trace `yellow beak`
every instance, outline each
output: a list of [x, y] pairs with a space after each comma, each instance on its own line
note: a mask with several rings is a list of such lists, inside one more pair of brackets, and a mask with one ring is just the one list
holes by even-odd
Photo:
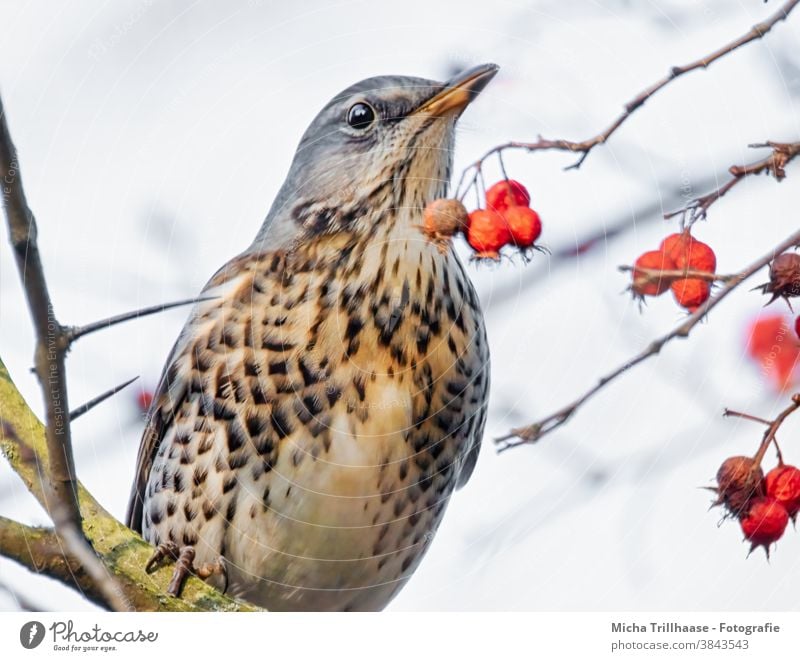
[[496, 74], [499, 68], [496, 64], [484, 64], [472, 68], [456, 76], [447, 82], [443, 90], [424, 103], [410, 114], [424, 114], [440, 117], [453, 110], [463, 111], [469, 103], [474, 100]]

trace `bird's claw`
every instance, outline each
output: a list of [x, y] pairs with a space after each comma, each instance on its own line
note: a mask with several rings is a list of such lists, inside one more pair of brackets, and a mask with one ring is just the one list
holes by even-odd
[[179, 548], [176, 543], [169, 541], [158, 545], [146, 564], [145, 567], [145, 571], [149, 573], [160, 563], [166, 558], [176, 561], [179, 556]]
[[194, 564], [196, 552], [193, 546], [187, 546], [179, 547], [175, 542], [166, 542], [158, 546], [144, 568], [148, 573], [165, 558], [175, 561], [175, 567], [166, 593], [174, 597], [178, 597], [187, 578], [192, 574], [203, 580], [216, 574], [222, 576], [223, 580], [222, 592], [226, 593], [228, 586], [228, 576], [227, 565], [224, 557], [220, 556], [216, 561], [203, 564], [198, 569]]

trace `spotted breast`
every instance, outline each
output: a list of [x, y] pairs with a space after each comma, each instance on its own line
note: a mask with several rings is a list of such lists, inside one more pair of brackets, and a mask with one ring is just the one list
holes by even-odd
[[141, 503], [130, 520], [152, 544], [169, 541], [195, 547], [199, 562], [223, 556], [229, 565], [229, 592], [272, 609], [379, 609], [386, 605], [413, 572], [432, 539], [454, 488], [467, 480], [475, 463], [484, 426], [488, 380], [488, 348], [475, 292], [456, 256], [431, 246], [417, 231], [361, 243], [341, 234], [298, 251], [246, 256], [226, 265], [210, 282], [204, 294], [217, 297], [199, 305], [173, 352], [148, 429], [155, 452], [151, 465], [139, 467], [143, 480]]

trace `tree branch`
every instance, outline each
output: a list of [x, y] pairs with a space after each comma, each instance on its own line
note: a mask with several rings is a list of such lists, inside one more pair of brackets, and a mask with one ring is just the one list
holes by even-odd
[[[776, 418], [769, 422], [758, 450], [754, 458], [754, 462], [759, 466], [771, 443], [775, 443], [777, 449], [777, 443], [775, 438], [778, 430], [787, 418], [800, 408], [800, 394], [794, 394], [791, 399], [791, 404], [777, 415]], [[780, 449], [778, 449], [781, 464], [782, 462], [782, 456], [780, 456]]]
[[[62, 574], [76, 561], [82, 570], [80, 581], [70, 581], [113, 610], [148, 609], [184, 610], [188, 609], [245, 610], [250, 608], [228, 599], [206, 585], [197, 586], [181, 600], [167, 598], [144, 570], [153, 548], [111, 516], [83, 489], [76, 477], [72, 450], [65, 367], [65, 357], [72, 341], [81, 335], [125, 320], [185, 303], [168, 304], [120, 316], [79, 329], [67, 329], [59, 323], [54, 313], [38, 249], [36, 222], [25, 197], [16, 150], [11, 139], [2, 102], [0, 98], [0, 177], [11, 242], [36, 335], [35, 369], [44, 397], [47, 426], [42, 427], [15, 387], [4, 365], [0, 360], [0, 447], [15, 470], [52, 519], [61, 561], [50, 563], [61, 568]], [[0, 552], [25, 563], [15, 542], [20, 532], [31, 532], [8, 524], [5, 533], [9, 549], [0, 541]], [[35, 537], [49, 543], [51, 538]]]
[[710, 206], [721, 198], [747, 176], [765, 173], [771, 173], [777, 181], [781, 181], [786, 177], [785, 166], [800, 154], [800, 142], [788, 143], [769, 142], [748, 145], [752, 148], [771, 148], [771, 154], [765, 158], [748, 165], [733, 165], [729, 169], [732, 178], [712, 192], [694, 199], [688, 204], [680, 209], [664, 214], [664, 218], [669, 219], [682, 214], [681, 224], [687, 228], [699, 220], [704, 219]]
[[647, 348], [599, 379], [596, 385], [591, 388], [575, 400], [552, 414], [530, 425], [514, 429], [504, 436], [495, 439], [500, 452], [516, 446], [537, 441], [563, 424], [572, 417], [579, 408], [611, 382], [615, 380], [633, 367], [658, 354], [666, 344], [676, 338], [687, 338], [690, 332], [706, 315], [743, 282], [770, 263], [776, 256], [793, 247], [800, 245], [800, 229], [776, 246], [770, 251], [738, 273], [736, 278], [721, 287], [717, 294], [704, 303], [681, 324], [651, 343]]
[[[623, 111], [606, 129], [594, 136], [582, 141], [571, 141], [563, 139], [546, 139], [541, 136], [534, 142], [511, 141], [495, 146], [463, 171], [456, 190], [456, 197], [462, 198], [481, 176], [483, 163], [490, 157], [496, 154], [500, 157], [505, 150], [524, 150], [529, 152], [551, 150], [567, 151], [580, 154], [578, 160], [564, 169], [570, 170], [579, 168], [594, 148], [604, 143], [642, 106], [653, 96], [678, 78], [694, 70], [707, 68], [710, 64], [749, 43], [761, 39], [779, 22], [785, 20], [789, 14], [798, 4], [800, 0], [789, 0], [767, 19], [751, 28], [748, 32], [715, 50], [707, 55], [685, 65], [672, 67], [668, 74], [645, 89], [624, 105]], [[457, 195], [471, 170], [473, 174], [462, 195]]]
[[740, 274], [720, 274], [692, 269], [664, 269], [666, 270], [625, 265], [620, 265], [617, 269], [621, 272], [636, 272], [635, 284], [642, 285], [659, 282], [663, 280], [690, 279], [697, 279], [709, 282], [720, 282], [724, 283], [736, 281], [740, 279]]
[[127, 321], [136, 319], [169, 310], [178, 307], [216, 299], [214, 297], [204, 296], [167, 303], [159, 304], [120, 314], [82, 326], [72, 326], [64, 328], [65, 337], [69, 345], [84, 336], [97, 331], [109, 328], [113, 326]]
[[[159, 568], [151, 574], [144, 570], [154, 548], [109, 514], [78, 481], [77, 488], [83, 523], [83, 532], [102, 563], [102, 570], [112, 575], [117, 589], [129, 608], [138, 610], [191, 611], [250, 611], [258, 609], [248, 604], [230, 599], [199, 579], [189, 578], [179, 599], [170, 597], [163, 592], [173, 573], [169, 565]], [[91, 599], [107, 607], [110, 605], [97, 580], [73, 551], [65, 539], [49, 528], [32, 528], [0, 518], [0, 553], [39, 573], [44, 573], [70, 586], [76, 586]], [[0, 450], [29, 490], [43, 506], [48, 501], [42, 480], [47, 462], [47, 444], [44, 428], [17, 389], [0, 359], [0, 417], [6, 424], [0, 426]]]
[[[64, 330], [55, 317], [38, 249], [36, 222], [25, 197], [16, 150], [11, 139], [2, 102], [0, 98], [0, 177], [3, 187], [3, 201], [9, 228], [11, 243], [37, 338], [34, 362], [35, 370], [44, 398], [49, 460], [48, 480], [52, 483], [53, 496], [63, 505], [72, 521], [79, 525], [79, 508], [77, 503], [75, 470], [72, 450], [65, 368], [65, 355], [68, 345]], [[45, 506], [49, 513], [54, 504], [46, 502]]]
[[140, 377], [136, 376], [108, 390], [93, 398], [87, 402], [73, 410], [69, 412], [70, 421], [73, 421], [86, 413], [110, 397], [118, 393], [137, 380]]

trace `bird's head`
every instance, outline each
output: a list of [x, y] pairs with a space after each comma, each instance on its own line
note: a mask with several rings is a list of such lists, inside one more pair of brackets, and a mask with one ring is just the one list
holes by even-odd
[[273, 249], [296, 240], [339, 231], [376, 231], [374, 224], [380, 222], [379, 210], [389, 208], [422, 209], [427, 202], [445, 192], [450, 175], [456, 119], [496, 74], [498, 66], [487, 63], [468, 70], [443, 83], [413, 77], [383, 76], [366, 79], [348, 88], [336, 96], [320, 111], [301, 139], [288, 175], [253, 245], [254, 249]]

